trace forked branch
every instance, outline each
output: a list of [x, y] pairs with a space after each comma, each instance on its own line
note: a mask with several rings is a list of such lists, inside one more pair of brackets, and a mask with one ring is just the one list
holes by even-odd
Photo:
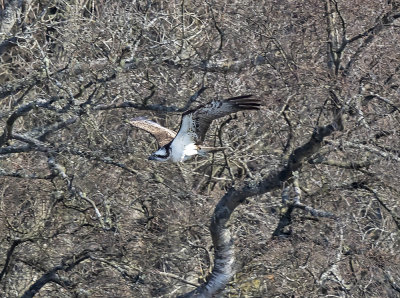
[[[249, 197], [263, 194], [282, 187], [283, 183], [293, 177], [295, 171], [297, 171], [302, 167], [303, 163], [319, 150], [323, 145], [323, 140], [334, 132], [343, 129], [342, 109], [337, 108], [333, 122], [325, 126], [317, 127], [307, 142], [293, 151], [287, 163], [280, 171], [271, 173], [258, 183], [249, 183], [238, 189], [232, 187], [219, 201], [214, 211], [211, 221], [210, 229], [215, 252], [214, 253], [215, 260], [213, 269], [209, 280], [196, 289], [181, 297], [211, 297], [223, 289], [235, 273], [234, 243], [229, 229], [227, 224], [234, 210]], [[298, 202], [298, 208], [313, 212], [318, 215], [325, 211], [315, 210]]]

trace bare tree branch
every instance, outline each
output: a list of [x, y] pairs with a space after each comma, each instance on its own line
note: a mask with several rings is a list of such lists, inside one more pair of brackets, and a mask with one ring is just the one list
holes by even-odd
[[21, 297], [24, 298], [30, 298], [37, 294], [47, 283], [52, 282], [60, 283], [60, 279], [57, 275], [58, 271], [69, 271], [82, 262], [90, 258], [91, 250], [85, 250], [80, 253], [76, 255], [71, 256], [67, 258], [64, 258], [61, 264], [54, 267], [48, 271], [43, 274], [37, 281], [32, 284], [29, 288]]
[[330, 143], [337, 146], [344, 145], [345, 147], [362, 150], [365, 150], [382, 157], [395, 160], [395, 161], [400, 162], [400, 157], [397, 155], [390, 152], [386, 152], [381, 150], [382, 149], [374, 148], [373, 145], [368, 145], [357, 143], [345, 141], [341, 142], [333, 141], [329, 141], [329, 143]]
[[0, 273], [0, 282], [3, 278], [7, 273], [8, 269], [12, 256], [13, 253], [17, 246], [24, 242], [20, 239], [17, 239], [13, 241], [7, 252], [6, 258], [4, 263], [2, 271]]
[[104, 224], [103, 216], [102, 215], [98, 209], [94, 201], [87, 197], [87, 195], [78, 188], [73, 185], [72, 181], [65, 172], [64, 168], [60, 165], [56, 163], [54, 157], [49, 157], [48, 162], [48, 164], [50, 168], [53, 172], [54, 174], [60, 176], [67, 183], [68, 189], [73, 196], [77, 196], [86, 201], [92, 206], [95, 212], [97, 218], [102, 228], [104, 229], [106, 228]]
[[[214, 256], [214, 268], [208, 281], [193, 291], [182, 297], [210, 297], [224, 288], [227, 283], [233, 276], [235, 272], [234, 244], [227, 224], [234, 210], [249, 197], [266, 193], [281, 187], [283, 183], [293, 176], [294, 172], [299, 170], [302, 166], [304, 161], [308, 159], [322, 147], [323, 140], [337, 130], [343, 130], [343, 125], [342, 112], [338, 109], [335, 119], [331, 124], [316, 128], [309, 141], [296, 149], [291, 154], [287, 163], [280, 171], [270, 174], [265, 178], [256, 184], [248, 184], [239, 189], [231, 188], [220, 200], [215, 208], [211, 221], [210, 229], [215, 251]], [[331, 213], [326, 213], [302, 206], [306, 210], [312, 212], [316, 215], [331, 217]]]

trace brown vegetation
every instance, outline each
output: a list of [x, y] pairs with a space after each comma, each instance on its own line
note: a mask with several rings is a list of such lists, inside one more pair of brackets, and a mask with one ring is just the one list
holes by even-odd
[[[218, 292], [225, 297], [320, 297], [326, 295], [346, 297], [395, 297], [400, 295], [399, 235], [400, 225], [400, 128], [400, 22], [400, 1], [338, 1], [332, 0], [288, 1], [139, 1], [77, 0], [31, 1], [3, 0], [0, 6], [0, 297], [155, 297], [199, 294], [206, 297]], [[149, 135], [130, 126], [126, 120], [143, 114], [172, 129], [177, 129], [182, 111], [214, 99], [250, 93], [262, 100], [263, 106], [260, 112], [246, 112], [217, 121], [210, 128], [207, 143], [214, 146], [228, 146], [229, 150], [181, 164], [148, 162], [147, 156], [156, 149], [156, 143]]]

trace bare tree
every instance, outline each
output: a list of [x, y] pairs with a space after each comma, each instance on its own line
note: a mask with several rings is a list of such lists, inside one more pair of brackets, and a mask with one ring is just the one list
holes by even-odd
[[[0, 296], [92, 297], [224, 296], [383, 296], [394, 297], [400, 293], [399, 231], [400, 227], [399, 201], [399, 84], [400, 54], [398, 50], [400, 3], [396, 1], [229, 1], [55, 1], [0, 1], [0, 191]], [[211, 127], [207, 143], [230, 149], [182, 164], [150, 163], [146, 158], [157, 146], [147, 134], [131, 127], [126, 120], [145, 115], [172, 129], [177, 129], [181, 112], [213, 99], [250, 93], [263, 101], [263, 109], [256, 113], [244, 113], [223, 119]]]

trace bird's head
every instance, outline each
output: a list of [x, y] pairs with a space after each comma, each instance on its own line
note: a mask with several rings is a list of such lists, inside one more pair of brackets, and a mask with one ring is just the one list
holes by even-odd
[[162, 147], [155, 152], [150, 155], [148, 159], [150, 160], [161, 161], [168, 161], [170, 158], [171, 148], [167, 145], [166, 145]]

